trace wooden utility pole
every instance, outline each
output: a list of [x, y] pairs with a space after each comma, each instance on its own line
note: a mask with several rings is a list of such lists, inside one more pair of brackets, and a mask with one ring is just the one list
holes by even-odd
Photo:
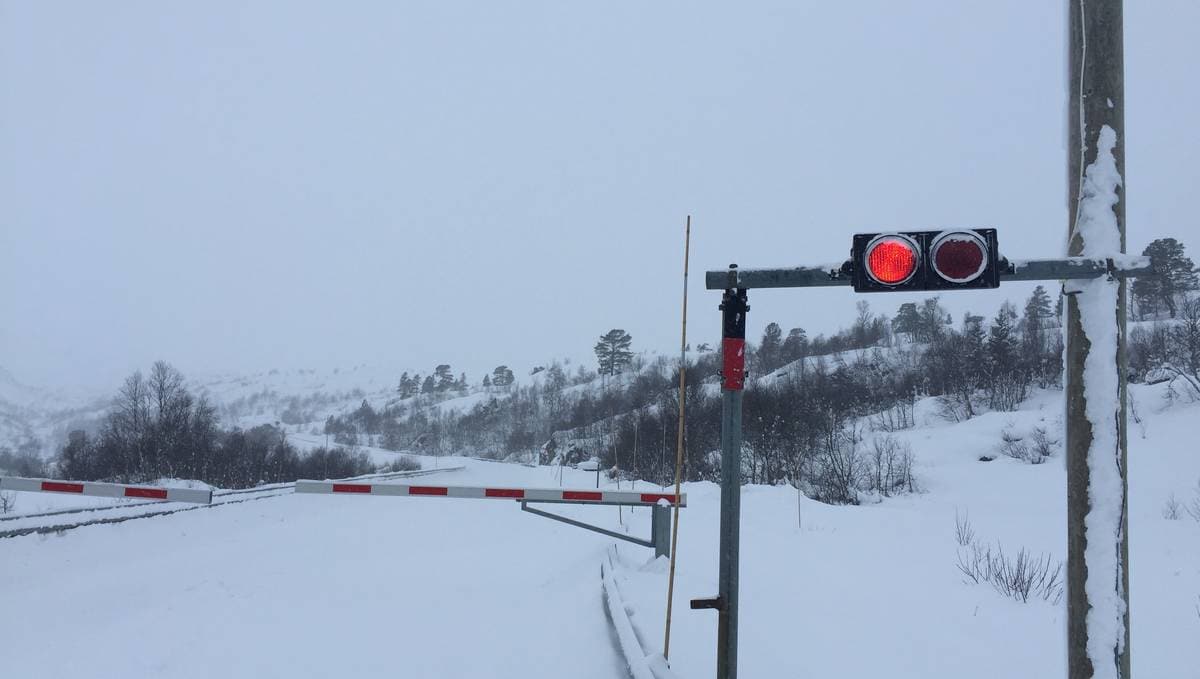
[[[1112, 282], [1101, 280], [1068, 289], [1066, 309], [1066, 423], [1068, 522], [1067, 602], [1068, 606], [1068, 679], [1128, 679], [1130, 675], [1128, 568], [1126, 370], [1126, 280], [1122, 277]], [[1069, 41], [1068, 162], [1069, 256], [1115, 257], [1112, 247], [1118, 242], [1121, 254], [1126, 250], [1125, 227], [1123, 45], [1122, 0], [1068, 0]], [[1116, 286], [1116, 305], [1112, 312], [1116, 336], [1115, 356], [1096, 356], [1107, 363], [1088, 365], [1092, 350], [1111, 352], [1111, 340], [1105, 341], [1096, 333], [1097, 319], [1080, 315], [1102, 313], [1095, 302], [1101, 294], [1095, 286]], [[1115, 188], [1115, 205], [1105, 199], [1102, 165], [1113, 162], [1120, 181]], [[1099, 403], [1118, 405], [1098, 419], [1096, 411]], [[1104, 380], [1097, 373], [1112, 370], [1117, 378]], [[1108, 417], [1115, 419], [1115, 437], [1110, 434]], [[1106, 211], [1112, 209], [1118, 234], [1110, 233], [1114, 222]], [[1089, 418], [1088, 396], [1094, 399]], [[1119, 485], [1120, 497], [1113, 497]]]

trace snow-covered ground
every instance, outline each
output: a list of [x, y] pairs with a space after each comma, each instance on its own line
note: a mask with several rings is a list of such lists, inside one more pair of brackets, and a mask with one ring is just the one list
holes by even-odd
[[[0, 544], [0, 595], [5, 613], [0, 619], [6, 677], [392, 677], [619, 676], [620, 661], [609, 643], [600, 598], [598, 564], [606, 542], [597, 536], [520, 512], [516, 502], [412, 501], [398, 498], [292, 495], [270, 500], [112, 526], [79, 529], [60, 537], [9, 539]], [[555, 484], [549, 470], [469, 461], [473, 466], [439, 481], [467, 484], [482, 482]]]
[[[516, 503], [422, 498], [297, 495], [161, 518], [0, 541], [0, 628], [6, 675], [48, 677], [111, 676], [212, 677], [436, 676], [441, 677], [622, 677], [601, 604], [599, 566], [608, 538], [519, 512]], [[1002, 456], [980, 463], [980, 454], [996, 454], [1001, 430], [1027, 431], [1040, 422], [1054, 427], [1061, 410], [1060, 393], [1039, 394], [1018, 413], [992, 413], [958, 425], [938, 421], [925, 403], [916, 429], [901, 433], [917, 453], [921, 494], [855, 507], [831, 507], [799, 498], [791, 487], [745, 487], [742, 506], [741, 671], [743, 676], [981, 678], [1064, 677], [1065, 604], [1006, 600], [988, 585], [967, 584], [956, 568], [955, 516], [969, 515], [979, 541], [1065, 558], [1065, 478], [1061, 455], [1034, 466]], [[1200, 522], [1164, 519], [1162, 509], [1171, 492], [1186, 501], [1200, 476], [1200, 456], [1191, 437], [1200, 404], [1177, 404], [1162, 411], [1162, 387], [1132, 389], [1140, 419], [1130, 431], [1132, 653], [1135, 676], [1167, 679], [1200, 677]], [[715, 613], [688, 609], [688, 599], [715, 594], [719, 488], [704, 482], [687, 486], [689, 505], [682, 513], [671, 666], [682, 677], [711, 677], [715, 655]], [[651, 560], [648, 550], [622, 543], [618, 581], [643, 639], [662, 644], [666, 563]], [[430, 483], [558, 486], [556, 470], [447, 457], [438, 464], [468, 466], [465, 471], [427, 478]], [[611, 527], [619, 525], [616, 508], [556, 506], [554, 510]], [[649, 534], [649, 509], [623, 510], [619, 519], [633, 533]], [[566, 469], [563, 484], [591, 488], [595, 474]]]
[[[745, 676], [1012, 678], [1065, 676], [1065, 603], [1017, 602], [1001, 597], [990, 585], [966, 584], [956, 565], [955, 515], [969, 515], [980, 542], [1001, 543], [1010, 554], [1022, 547], [1065, 561], [1065, 472], [1061, 456], [1035, 466], [1001, 456], [989, 463], [977, 461], [981, 453], [994, 451], [1004, 427], [1027, 428], [1061, 414], [1061, 393], [1042, 394], [1017, 413], [992, 413], [961, 424], [933, 423], [905, 433], [918, 457], [922, 494], [861, 507], [833, 507], [798, 498], [793, 488], [748, 486], [742, 497], [740, 672]], [[1162, 516], [1167, 497], [1192, 498], [1200, 475], [1200, 455], [1192, 437], [1200, 404], [1178, 405], [1160, 413], [1163, 389], [1133, 387], [1143, 424], [1130, 423], [1131, 645], [1135, 677], [1195, 679], [1200, 670], [1200, 524], [1186, 516], [1171, 522]], [[688, 611], [688, 598], [715, 595], [720, 488], [711, 484], [689, 485], [689, 506], [681, 516], [671, 665], [682, 677], [710, 677], [715, 657], [715, 615], [709, 611]], [[636, 607], [635, 622], [649, 639], [661, 639], [665, 606], [662, 564], [649, 564], [640, 550], [620, 547], [629, 568], [619, 576], [624, 596]]]

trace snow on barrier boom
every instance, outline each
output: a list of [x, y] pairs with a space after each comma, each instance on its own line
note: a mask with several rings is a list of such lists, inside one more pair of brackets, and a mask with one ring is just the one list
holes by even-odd
[[95, 482], [84, 482], [14, 477], [0, 477], [0, 490], [14, 491], [63, 493], [112, 498], [132, 498], [154, 500], [168, 502], [184, 502], [206, 504], [211, 503], [212, 491], [207, 489], [170, 488]]
[[434, 486], [383, 483], [376, 484], [300, 480], [295, 483], [296, 493], [339, 494], [361, 494], [395, 496], [441, 497], [471, 499], [496, 499], [539, 502], [639, 506], [654, 506], [662, 502], [672, 505], [686, 506], [686, 494], [660, 493], [651, 493], [635, 491], [588, 490], [490, 487]]

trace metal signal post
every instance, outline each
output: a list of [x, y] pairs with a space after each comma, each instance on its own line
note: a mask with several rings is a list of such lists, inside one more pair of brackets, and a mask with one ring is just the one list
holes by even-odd
[[696, 599], [691, 602], [692, 609], [715, 608], [718, 612], [717, 679], [737, 679], [738, 594], [739, 572], [742, 419], [742, 402], [745, 377], [745, 335], [746, 315], [749, 309], [746, 289], [737, 287], [737, 265], [731, 265], [726, 280], [731, 285], [725, 289], [720, 307], [722, 314], [722, 394], [720, 536], [719, 555], [718, 596], [714, 599]]

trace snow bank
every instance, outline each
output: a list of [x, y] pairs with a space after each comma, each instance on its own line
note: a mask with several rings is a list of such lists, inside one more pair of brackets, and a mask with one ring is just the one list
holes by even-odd
[[618, 643], [633, 679], [678, 679], [677, 675], [672, 671], [661, 653], [647, 653], [637, 634], [630, 617], [631, 608], [622, 597], [615, 576], [617, 565], [615, 545], [607, 551], [601, 568], [602, 584], [605, 606], [617, 638]]

